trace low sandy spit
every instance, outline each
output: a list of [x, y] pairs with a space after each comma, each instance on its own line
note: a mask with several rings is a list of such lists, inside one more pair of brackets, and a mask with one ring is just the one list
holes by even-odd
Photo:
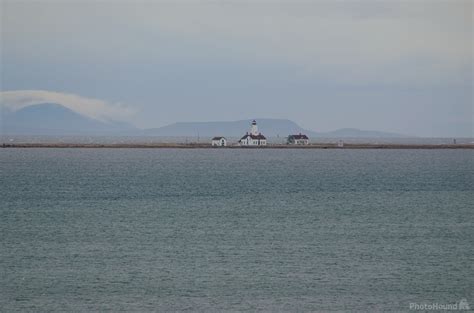
[[266, 146], [254, 147], [245, 147], [236, 145], [232, 145], [224, 147], [214, 147], [209, 144], [199, 143], [201, 144], [193, 143], [182, 144], [174, 143], [159, 143], [147, 144], [143, 143], [111, 144], [96, 144], [74, 143], [9, 143], [0, 145], [0, 148], [154, 148], [158, 148], [201, 149], [474, 149], [474, 144], [440, 144], [436, 145], [428, 144], [347, 144], [340, 148], [337, 144], [330, 144], [326, 143], [322, 144], [315, 143], [308, 145], [298, 145], [300, 146], [281, 144], [270, 144]]

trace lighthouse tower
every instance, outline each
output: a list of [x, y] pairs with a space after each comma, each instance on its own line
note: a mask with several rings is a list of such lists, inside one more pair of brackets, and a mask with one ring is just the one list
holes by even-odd
[[251, 124], [250, 133], [248, 132], [239, 140], [239, 144], [242, 146], [265, 146], [267, 143], [266, 137], [258, 131], [257, 123], [254, 119]]
[[253, 120], [251, 126], [250, 134], [255, 136], [259, 135], [257, 123], [255, 120]]

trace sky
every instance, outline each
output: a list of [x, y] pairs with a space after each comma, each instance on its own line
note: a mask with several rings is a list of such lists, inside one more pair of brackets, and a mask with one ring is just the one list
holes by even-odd
[[219, 121], [261, 118], [280, 118], [291, 119], [307, 129], [327, 131], [348, 127], [430, 137], [472, 137], [474, 116], [473, 69], [473, 1], [450, 0], [306, 1], [244, 1], [44, 1], [0, 0], [1, 18], [1, 86], [0, 103], [12, 110], [44, 101], [60, 103], [82, 114], [96, 118], [127, 121], [141, 128], [158, 127], [181, 121]]

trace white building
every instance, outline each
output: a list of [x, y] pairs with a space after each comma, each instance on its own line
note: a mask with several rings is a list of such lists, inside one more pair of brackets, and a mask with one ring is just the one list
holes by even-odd
[[225, 137], [214, 137], [211, 142], [212, 146], [227, 146], [227, 141]]
[[300, 133], [296, 135], [289, 135], [287, 139], [287, 144], [298, 145], [308, 145], [309, 143], [309, 138], [305, 135]]
[[258, 131], [257, 121], [253, 120], [251, 126], [250, 132], [248, 132], [239, 140], [239, 144], [242, 146], [266, 146], [267, 142], [266, 137]]

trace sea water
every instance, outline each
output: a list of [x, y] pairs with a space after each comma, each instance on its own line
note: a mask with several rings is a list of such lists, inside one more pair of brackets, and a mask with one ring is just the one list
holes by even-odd
[[454, 304], [464, 299], [474, 307], [474, 150], [407, 150], [149, 149], [36, 149], [0, 149], [0, 311], [212, 311], [408, 311], [411, 303]]

